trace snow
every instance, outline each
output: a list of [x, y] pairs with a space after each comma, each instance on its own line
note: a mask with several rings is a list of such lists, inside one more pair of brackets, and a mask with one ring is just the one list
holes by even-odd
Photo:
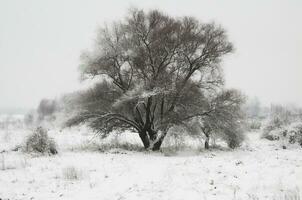
[[[10, 151], [15, 146], [21, 144], [31, 130], [21, 129], [17, 130], [0, 130], [0, 179], [0, 198], [12, 200], [19, 199], [82, 199], [109, 199], [137, 199], [141, 200], [148, 199], [169, 199], [173, 200], [190, 199], [286, 199], [286, 196], [301, 196], [302, 180], [302, 148], [282, 149], [281, 145], [277, 142], [260, 139], [260, 132], [251, 132], [247, 134], [248, 138], [244, 145], [238, 149], [232, 150], [213, 149], [200, 151], [189, 151], [166, 157], [163, 153], [127, 151], [120, 149], [114, 149], [104, 153], [93, 151], [75, 151], [79, 145], [90, 142], [94, 135], [88, 129], [75, 129], [50, 130], [48, 134], [55, 139], [59, 147], [59, 154], [54, 156], [40, 156], [27, 154], [21, 151]], [[76, 174], [75, 178], [66, 175], [66, 170]], [[7, 131], [11, 133], [9, 137], [5, 137]]]

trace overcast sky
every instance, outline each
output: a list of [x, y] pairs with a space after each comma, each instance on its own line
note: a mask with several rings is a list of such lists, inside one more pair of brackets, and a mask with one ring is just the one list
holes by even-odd
[[256, 96], [265, 104], [276, 103], [294, 103], [302, 106], [302, 0], [195, 0], [129, 0], [116, 0], [108, 1], [94, 0], [0, 0], [0, 108], [27, 108], [36, 107], [40, 99], [44, 97], [57, 97], [63, 93], [76, 90], [80, 86], [78, 73], [79, 57], [82, 50], [88, 49], [92, 46], [97, 27], [121, 18], [126, 14], [128, 8], [135, 7], [147, 9], [156, 8], [175, 16], [189, 15], [194, 16], [202, 21], [207, 22], [215, 21], [227, 29], [230, 39], [234, 44], [236, 49], [235, 53], [224, 60], [224, 67], [226, 75], [227, 86], [240, 89], [247, 95]]

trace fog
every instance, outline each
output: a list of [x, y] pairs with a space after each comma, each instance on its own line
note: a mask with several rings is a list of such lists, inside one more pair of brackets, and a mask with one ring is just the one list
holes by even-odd
[[211, 0], [195, 1], [191, 0], [181, 1], [143, 0], [131, 1], [121, 0], [109, 1], [89, 0], [75, 1], [69, 0], [59, 1], [47, 0], [43, 1], [33, 0], [22, 1], [10, 0], [0, 0], [0, 109], [7, 111], [20, 108], [25, 109], [36, 107], [41, 98], [52, 98], [57, 97], [64, 93], [74, 91], [80, 87], [78, 67], [81, 51], [91, 47], [98, 27], [122, 18], [130, 7], [134, 7], [146, 9], [157, 8], [172, 15], [179, 16], [188, 15], [193, 16], [202, 21], [207, 22], [215, 21], [223, 26], [228, 32], [230, 40], [234, 43], [236, 52], [223, 61], [227, 86], [240, 89], [247, 95], [259, 97], [262, 103], [266, 105], [273, 103], [289, 103], [302, 105], [302, 36], [301, 12], [302, 2], [298, 0], [280, 1], [282, 0], [252, 1], [235, 0], [231, 1], [215, 1]]

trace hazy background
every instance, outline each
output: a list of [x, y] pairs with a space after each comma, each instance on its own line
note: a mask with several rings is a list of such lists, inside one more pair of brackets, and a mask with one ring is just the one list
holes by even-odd
[[302, 106], [302, 0], [255, 0], [251, 1], [239, 0], [178, 0], [114, 0], [110, 1], [86, 0], [0, 0], [0, 112], [13, 112], [17, 110], [23, 111], [36, 106], [42, 97], [54, 98], [66, 92], [77, 90], [80, 86], [78, 68], [80, 54], [82, 50], [90, 48], [93, 43], [97, 27], [115, 20], [122, 18], [130, 7], [135, 7], [147, 9], [152, 8], [158, 8], [174, 16], [191, 15], [205, 22], [215, 21], [223, 25], [228, 31], [230, 39], [236, 47], [236, 52], [232, 55], [227, 57], [224, 62], [227, 86], [238, 88], [248, 95], [253, 96], [258, 96], [262, 103], [266, 104], [275, 103], [292, 103]]

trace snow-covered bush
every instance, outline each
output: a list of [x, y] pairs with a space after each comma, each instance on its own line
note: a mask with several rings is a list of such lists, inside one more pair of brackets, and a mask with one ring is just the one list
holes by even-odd
[[28, 152], [45, 153], [54, 154], [58, 154], [57, 149], [55, 141], [48, 136], [47, 132], [48, 131], [41, 127], [37, 127], [29, 137], [27, 138], [25, 146], [25, 151]]
[[223, 134], [223, 139], [225, 140], [228, 146], [228, 147], [233, 149], [239, 147], [244, 140], [245, 138], [243, 131], [239, 129], [235, 129], [231, 131], [225, 131], [224, 136]]
[[290, 144], [294, 144], [296, 143], [300, 145], [302, 148], [302, 122], [296, 122], [298, 123], [294, 123], [289, 126], [288, 129], [287, 129], [283, 132], [283, 136], [286, 137], [288, 137], [288, 141]]
[[263, 132], [261, 137], [265, 139], [271, 140], [272, 141], [277, 140], [281, 139], [280, 138], [279, 134], [282, 130], [281, 126], [275, 124], [274, 121], [271, 121], [265, 125], [262, 130]]
[[[278, 140], [285, 137], [287, 138], [290, 137], [290, 142], [292, 143], [297, 140], [298, 141], [300, 136], [299, 135], [299, 129], [301, 122], [302, 124], [301, 120], [298, 116], [294, 111], [290, 111], [283, 107], [279, 106], [275, 106], [271, 108], [270, 118], [268, 119], [267, 120], [262, 129], [263, 133], [262, 138], [268, 139], [271, 140]], [[287, 135], [289, 134], [293, 134], [291, 136]]]
[[294, 121], [296, 120], [293, 116], [291, 111], [290, 111], [285, 107], [273, 105], [274, 106], [271, 106], [270, 116], [266, 121], [264, 125], [262, 130], [263, 132], [262, 138], [268, 139], [271, 140], [279, 140], [282, 135], [282, 133], [286, 127]]
[[264, 131], [262, 137], [269, 140], [280, 140], [283, 142], [283, 146], [294, 144], [297, 144], [301, 146], [302, 148], [302, 122], [300, 121], [296, 121], [298, 122], [294, 122], [287, 125], [275, 127], [271, 126], [266, 126], [266, 129], [262, 130]]
[[274, 130], [270, 132], [267, 132], [263, 133], [262, 138], [266, 139], [271, 141], [278, 140], [281, 138], [278, 136], [279, 130]]
[[272, 141], [277, 140], [279, 140], [281, 135], [284, 130], [285, 125], [288, 124], [283, 121], [278, 117], [274, 117], [273, 119], [269, 119], [269, 120], [264, 126], [262, 130], [263, 131], [262, 138], [264, 138]]

